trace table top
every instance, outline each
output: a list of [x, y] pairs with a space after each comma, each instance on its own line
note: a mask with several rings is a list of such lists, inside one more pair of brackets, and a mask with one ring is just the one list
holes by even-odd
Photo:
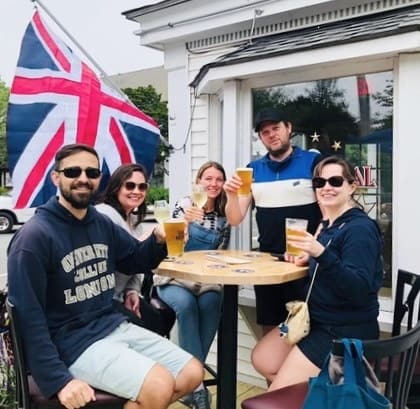
[[222, 250], [210, 251], [194, 251], [186, 252], [183, 256], [178, 258], [174, 261], [165, 261], [161, 262], [157, 269], [157, 273], [161, 275], [170, 277], [205, 283], [232, 285], [244, 285], [275, 284], [287, 282], [307, 276], [307, 267], [299, 267], [291, 263], [283, 262], [272, 256], [268, 253], [230, 250]]

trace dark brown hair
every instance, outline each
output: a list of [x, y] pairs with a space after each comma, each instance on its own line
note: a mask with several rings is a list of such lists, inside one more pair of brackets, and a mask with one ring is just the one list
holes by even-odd
[[[139, 164], [122, 164], [112, 174], [104, 191], [101, 196], [99, 201], [108, 204], [118, 211], [118, 212], [127, 222], [127, 215], [125, 212], [118, 199], [118, 195], [123, 183], [131, 177], [134, 172], [141, 172], [143, 175], [147, 183], [147, 172], [143, 165]], [[146, 201], [143, 202], [133, 214], [137, 217], [132, 227], [136, 227], [143, 221], [146, 214]]]
[[[224, 183], [226, 180], [226, 174], [224, 169], [222, 165], [215, 161], [207, 161], [200, 167], [197, 173], [196, 178], [196, 183], [202, 178], [203, 174], [206, 170], [210, 168], [214, 168], [218, 170], [222, 173]], [[226, 195], [223, 189], [220, 194], [215, 200], [214, 208], [218, 215], [225, 216], [225, 207], [227, 199], [226, 200]]]
[[55, 157], [54, 170], [60, 170], [61, 161], [67, 157], [68, 157], [81, 152], [86, 152], [90, 153], [96, 157], [98, 161], [98, 168], [100, 163], [99, 155], [94, 148], [88, 145], [84, 144], [69, 144], [64, 146], [56, 153]]

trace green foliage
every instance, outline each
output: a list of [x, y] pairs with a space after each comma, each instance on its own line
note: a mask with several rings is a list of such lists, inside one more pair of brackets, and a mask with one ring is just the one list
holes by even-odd
[[16, 381], [14, 372], [13, 367], [8, 364], [5, 360], [3, 360], [0, 354], [0, 408], [6, 408], [11, 409], [16, 407], [15, 396]]
[[372, 96], [375, 101], [381, 106], [385, 108], [388, 108], [388, 112], [381, 117], [376, 117], [374, 121], [377, 129], [392, 129], [393, 123], [393, 80], [391, 79], [386, 81], [386, 85], [383, 91], [375, 93]]
[[164, 200], [169, 201], [169, 190], [166, 188], [162, 186], [155, 186], [151, 185], [148, 191], [146, 198], [146, 204], [152, 204], [157, 200]]
[[0, 79], [0, 167], [7, 167], [7, 161], [6, 138], [6, 117], [7, 109], [9, 94], [9, 90], [5, 83]]
[[[337, 87], [337, 80], [333, 79], [321, 80], [311, 83], [311, 88], [305, 89], [304, 93], [296, 96], [292, 96], [288, 94], [287, 86], [256, 90], [253, 94], [253, 104], [255, 113], [264, 108], [269, 107], [273, 107], [284, 113], [286, 119], [292, 123], [294, 133], [306, 135], [307, 148], [317, 148], [325, 154], [329, 154], [333, 153], [331, 147], [333, 140], [345, 140], [346, 137], [353, 136], [358, 134], [358, 126], [356, 120], [349, 111], [344, 98], [344, 92]], [[320, 136], [320, 140], [315, 145], [309, 137], [316, 131]]]
[[[158, 94], [153, 86], [150, 85], [145, 87], [129, 88], [122, 89], [123, 91], [138, 108], [151, 117], [158, 123], [161, 134], [165, 140], [168, 140], [168, 113], [167, 102], [161, 100], [161, 94]], [[170, 149], [165, 144], [161, 142], [159, 148], [159, 152], [157, 156], [154, 173], [154, 177], [162, 183], [165, 170], [164, 165], [166, 160], [170, 153]]]

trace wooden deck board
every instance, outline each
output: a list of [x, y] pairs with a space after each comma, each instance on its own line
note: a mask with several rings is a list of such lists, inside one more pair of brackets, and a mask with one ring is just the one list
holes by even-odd
[[[259, 387], [242, 382], [238, 382], [237, 389], [237, 402], [236, 409], [241, 409], [240, 403], [245, 399], [249, 397], [254, 396], [263, 392], [265, 390]], [[216, 409], [216, 386], [209, 386], [209, 390], [212, 394], [212, 403], [211, 408]], [[178, 402], [177, 402], [169, 406], [169, 409], [186, 409], [186, 406]]]

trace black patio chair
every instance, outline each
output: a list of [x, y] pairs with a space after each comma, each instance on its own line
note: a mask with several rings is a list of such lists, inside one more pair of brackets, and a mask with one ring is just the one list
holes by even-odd
[[[399, 268], [398, 273], [394, 309], [394, 313], [392, 329], [392, 336], [400, 335], [403, 332], [412, 328], [419, 322], [420, 316], [420, 276], [411, 272]], [[418, 357], [415, 368], [407, 404], [410, 409], [420, 409], [420, 359]]]
[[[7, 299], [6, 306], [10, 322], [10, 331], [12, 342], [14, 357], [14, 363], [13, 363], [16, 379], [16, 397], [17, 409], [60, 409], [64, 408], [56, 397], [49, 399], [43, 396], [28, 370], [25, 363], [22, 341], [19, 332], [19, 327], [16, 315], [15, 308], [11, 302]], [[110, 409], [122, 409], [127, 400], [102, 391], [95, 390], [96, 400], [86, 405], [85, 408]]]

